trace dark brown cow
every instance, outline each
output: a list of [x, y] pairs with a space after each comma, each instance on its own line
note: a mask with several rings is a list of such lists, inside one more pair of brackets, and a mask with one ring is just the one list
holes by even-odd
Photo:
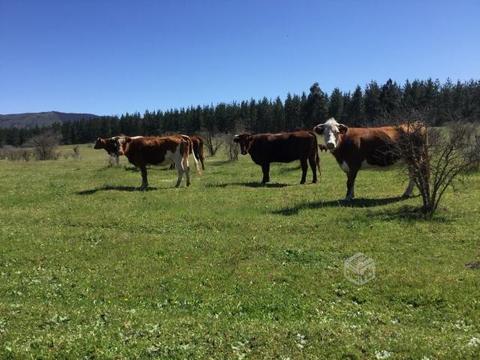
[[240, 144], [242, 155], [249, 153], [253, 161], [262, 167], [263, 175], [262, 183], [264, 184], [270, 181], [269, 173], [270, 167], [270, 163], [275, 162], [287, 163], [300, 159], [302, 171], [301, 185], [305, 183], [308, 168], [307, 159], [313, 173], [313, 183], [317, 183], [317, 167], [320, 173], [317, 140], [315, 134], [310, 131], [295, 131], [275, 134], [264, 133], [266, 134], [254, 134], [256, 135], [246, 134], [236, 135], [234, 141]]
[[[319, 124], [313, 128], [316, 133], [324, 136], [326, 146], [334, 156], [342, 169], [347, 175], [347, 187], [346, 200], [352, 200], [354, 197], [354, 187], [355, 179], [359, 170], [370, 166], [379, 167], [386, 167], [392, 165], [400, 159], [401, 155], [398, 147], [398, 143], [402, 135], [409, 131], [405, 125], [397, 126], [390, 126], [370, 128], [349, 128], [343, 124], [339, 124], [335, 119], [331, 118], [323, 124]], [[405, 197], [409, 197], [413, 190], [415, 184], [411, 177], [409, 183], [403, 195]]]
[[[186, 185], [190, 186], [190, 178], [188, 157], [191, 152], [190, 148], [192, 142], [188, 136], [167, 136], [163, 137], [114, 137], [115, 141], [117, 141], [119, 149], [118, 151], [119, 155], [125, 155], [132, 164], [141, 170], [142, 180], [142, 184], [140, 189], [145, 190], [148, 186], [147, 172], [146, 165], [161, 165], [172, 162], [175, 163], [178, 175], [176, 187], [180, 186], [184, 172], [186, 176]], [[198, 162], [194, 154], [193, 155], [197, 171], [200, 173]]]

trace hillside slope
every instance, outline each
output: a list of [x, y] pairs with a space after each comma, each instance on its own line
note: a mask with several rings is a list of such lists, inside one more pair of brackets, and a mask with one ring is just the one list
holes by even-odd
[[0, 128], [7, 128], [12, 127], [25, 128], [39, 126], [39, 127], [48, 126], [57, 123], [61, 123], [93, 118], [98, 117], [97, 115], [85, 113], [66, 113], [54, 111], [49, 112], [29, 113], [10, 114], [0, 115]]

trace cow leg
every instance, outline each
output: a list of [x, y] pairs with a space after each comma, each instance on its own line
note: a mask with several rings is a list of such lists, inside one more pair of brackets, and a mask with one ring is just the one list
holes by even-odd
[[317, 169], [316, 158], [314, 157], [310, 157], [309, 160], [310, 167], [312, 171], [313, 175], [312, 183], [317, 183]]
[[264, 163], [262, 166], [263, 175], [262, 184], [264, 184], [270, 181], [269, 174], [270, 167], [270, 163], [266, 162], [268, 163]]
[[302, 176], [300, 184], [304, 184], [306, 181], [306, 176], [308, 169], [307, 160], [305, 159], [301, 159]]
[[178, 167], [177, 168], [177, 172], [178, 176], [177, 178], [177, 182], [175, 186], [175, 187], [179, 187], [181, 183], [183, 176], [184, 171], [182, 167], [180, 166]]
[[205, 170], [204, 161], [204, 157], [202, 156], [201, 155], [200, 159], [202, 170]]
[[347, 174], [347, 192], [345, 200], [348, 201], [350, 201], [354, 199], [354, 187], [355, 181], [357, 174], [358, 170], [356, 170], [350, 169], [348, 173]]
[[140, 167], [142, 179], [142, 184], [140, 188], [140, 190], [144, 190], [147, 189], [148, 185], [147, 172], [146, 166], [144, 165]]
[[186, 185], [187, 187], [190, 186], [190, 168], [189, 166], [188, 157], [184, 159], [184, 170], [186, 177]]

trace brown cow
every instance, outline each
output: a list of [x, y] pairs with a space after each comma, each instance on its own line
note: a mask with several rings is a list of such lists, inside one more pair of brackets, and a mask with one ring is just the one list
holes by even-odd
[[[118, 151], [119, 155], [125, 155], [132, 164], [141, 170], [142, 180], [141, 190], [147, 189], [148, 185], [147, 172], [146, 165], [160, 165], [172, 162], [175, 163], [178, 175], [176, 187], [180, 186], [184, 173], [186, 176], [186, 185], [190, 186], [190, 178], [188, 157], [191, 152], [190, 147], [192, 146], [190, 138], [186, 136], [145, 137], [116, 137], [114, 138], [118, 145]], [[197, 170], [200, 174], [198, 163], [194, 153], [193, 156]]]
[[313, 183], [317, 183], [317, 167], [320, 174], [319, 159], [317, 141], [315, 134], [310, 131], [296, 131], [274, 134], [264, 133], [266, 134], [257, 134], [253, 135], [244, 133], [234, 137], [234, 141], [240, 144], [242, 155], [249, 153], [253, 161], [262, 167], [263, 175], [262, 183], [264, 184], [270, 181], [269, 172], [271, 162], [277, 162], [288, 163], [296, 160], [300, 160], [302, 169], [301, 185], [305, 183], [308, 168], [307, 159], [313, 173]]
[[[402, 135], [409, 131], [405, 125], [399, 126], [391, 126], [368, 128], [351, 128], [339, 123], [333, 117], [323, 124], [319, 124], [313, 128], [316, 133], [324, 136], [326, 146], [334, 156], [338, 164], [347, 175], [347, 187], [346, 200], [352, 200], [354, 197], [354, 187], [355, 179], [359, 170], [370, 166], [381, 167], [386, 167], [392, 165], [400, 159], [401, 155], [398, 147], [398, 143]], [[415, 184], [410, 176], [409, 183], [402, 197], [409, 197], [413, 190]]]

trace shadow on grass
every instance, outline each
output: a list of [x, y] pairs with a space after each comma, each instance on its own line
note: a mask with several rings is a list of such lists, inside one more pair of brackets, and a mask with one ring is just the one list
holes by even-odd
[[214, 166], [219, 166], [227, 164], [233, 163], [236, 161], [227, 159], [225, 160], [215, 160], [207, 161], [209, 162], [205, 165]]
[[374, 199], [360, 198], [355, 199], [351, 201], [342, 200], [324, 201], [308, 202], [300, 203], [294, 206], [274, 211], [273, 213], [286, 216], [295, 215], [301, 210], [308, 209], [316, 209], [338, 207], [366, 208], [388, 205], [394, 203], [395, 203], [406, 199], [400, 196], [398, 197], [394, 197]]
[[253, 188], [280, 188], [290, 186], [290, 185], [282, 183], [270, 183], [264, 184], [257, 182], [233, 182], [229, 183], [222, 183], [206, 184], [206, 187], [211, 188], [225, 188], [231, 186], [243, 186]]
[[[281, 174], [297, 171], [301, 171], [301, 166], [299, 165], [297, 166], [293, 166], [295, 167], [289, 166], [285, 167], [285, 166], [280, 168], [278, 171]], [[310, 167], [307, 173], [311, 170]]]
[[148, 187], [148, 188], [144, 190], [140, 190], [140, 188], [139, 187], [127, 186], [114, 186], [106, 185], [104, 186], [88, 190], [84, 190], [76, 192], [77, 195], [89, 195], [93, 194], [97, 192], [106, 191], [124, 191], [128, 192], [141, 191], [151, 191], [159, 189], [156, 187]]
[[369, 217], [389, 221], [393, 220], [416, 221], [423, 221], [437, 223], [447, 223], [452, 222], [452, 219], [437, 211], [432, 219], [426, 219], [422, 210], [420, 206], [404, 206], [394, 209], [384, 209], [379, 211], [373, 212], [368, 214]]

